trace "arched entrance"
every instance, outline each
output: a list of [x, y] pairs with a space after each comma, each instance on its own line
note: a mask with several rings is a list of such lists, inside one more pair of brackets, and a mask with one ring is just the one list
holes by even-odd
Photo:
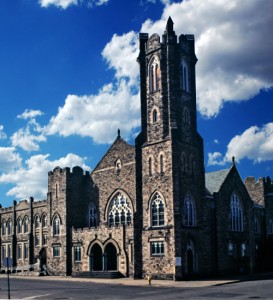
[[97, 244], [94, 244], [91, 249], [90, 264], [90, 271], [94, 270], [95, 271], [101, 271], [103, 270], [102, 257], [102, 251], [101, 247]]
[[106, 247], [105, 248], [105, 255], [106, 261], [107, 271], [116, 271], [117, 269], [117, 252], [116, 248], [112, 243], [108, 243]]

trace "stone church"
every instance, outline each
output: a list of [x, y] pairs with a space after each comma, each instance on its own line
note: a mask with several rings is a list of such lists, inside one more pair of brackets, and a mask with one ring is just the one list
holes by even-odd
[[169, 18], [162, 38], [157, 34], [140, 33], [138, 62], [140, 70], [141, 132], [136, 138], [134, 146], [129, 144], [122, 138], [119, 130], [115, 141], [91, 173], [85, 172], [78, 166], [71, 169], [57, 167], [48, 174], [48, 192], [46, 200], [36, 201], [32, 198], [18, 202], [14, 201], [14, 206], [0, 209], [0, 222], [1, 272], [7, 271], [2, 260], [6, 257], [12, 257], [12, 271], [23, 274], [37, 269], [50, 275], [101, 276], [125, 276], [141, 278], [148, 274], [156, 278], [179, 280], [199, 276], [245, 272], [255, 272], [273, 268], [273, 184], [270, 179], [248, 177], [243, 183], [233, 158], [229, 169], [205, 174], [203, 140], [197, 131], [195, 66], [197, 62], [193, 35], [181, 34], [178, 39], [173, 29], [173, 21]]

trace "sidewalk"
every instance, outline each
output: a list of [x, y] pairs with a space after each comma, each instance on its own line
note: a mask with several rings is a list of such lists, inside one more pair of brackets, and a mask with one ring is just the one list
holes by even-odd
[[[273, 279], [273, 275], [272, 271], [267, 273], [263, 273], [250, 275], [244, 275], [225, 278], [202, 279], [196, 280], [183, 281], [161, 280], [152, 280], [151, 286], [156, 287], [165, 287], [188, 288], [207, 287], [226, 284], [230, 284], [242, 281], [259, 280]], [[49, 280], [58, 281], [64, 281], [85, 282], [89, 282], [114, 285], [139, 286], [149, 286], [147, 280], [145, 279], [120, 278], [116, 279], [106, 279], [73, 277], [67, 276], [24, 276], [13, 274], [9, 277], [11, 278], [26, 279], [51, 281]], [[6, 278], [7, 275], [1, 273], [0, 278]]]
[[[116, 279], [107, 279], [89, 278], [85, 278], [65, 276], [24, 276], [12, 274], [9, 279], [15, 278], [36, 280], [42, 280], [51, 281], [49, 280], [58, 281], [66, 281], [83, 282], [87, 282], [100, 283], [114, 285], [139, 286], [149, 286], [147, 280], [145, 279], [120, 278]], [[171, 287], [182, 288], [207, 287], [217, 285], [234, 283], [240, 281], [237, 279], [214, 279], [210, 280], [201, 280], [183, 281], [161, 280], [152, 280], [151, 286], [156, 287]], [[0, 278], [6, 278], [7, 275], [1, 274]]]

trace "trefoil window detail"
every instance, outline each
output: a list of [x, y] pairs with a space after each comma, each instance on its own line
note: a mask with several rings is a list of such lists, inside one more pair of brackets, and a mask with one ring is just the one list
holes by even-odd
[[131, 223], [132, 210], [131, 206], [129, 202], [123, 194], [119, 192], [116, 195], [111, 202], [108, 215], [108, 224], [109, 226], [130, 225]]
[[164, 203], [158, 193], [156, 193], [151, 203], [151, 211], [152, 223], [152, 227], [163, 226], [164, 224]]

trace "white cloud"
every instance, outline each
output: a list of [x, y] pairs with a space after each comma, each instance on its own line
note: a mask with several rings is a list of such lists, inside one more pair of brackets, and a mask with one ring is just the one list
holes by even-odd
[[0, 147], [0, 175], [2, 172], [11, 171], [21, 167], [22, 160], [21, 155], [15, 152], [17, 150], [13, 147]]
[[37, 122], [36, 121], [34, 117], [39, 116], [43, 114], [41, 111], [29, 110], [24, 110], [26, 111], [22, 114], [17, 116], [17, 118], [27, 119], [31, 118], [30, 119], [27, 123], [26, 127], [22, 128], [21, 128], [10, 137], [11, 142], [13, 147], [19, 147], [27, 151], [36, 151], [40, 149], [39, 144], [40, 142], [44, 142], [46, 141], [46, 137], [44, 133], [44, 128]]
[[0, 140], [3, 139], [5, 139], [7, 137], [4, 131], [2, 130], [4, 130], [4, 126], [2, 125], [0, 125]]
[[222, 154], [219, 152], [215, 152], [213, 153], [208, 153], [208, 166], [217, 165], [224, 165], [225, 163], [222, 158]]
[[32, 119], [38, 116], [44, 115], [43, 114], [43, 112], [39, 110], [26, 109], [21, 115], [17, 115], [17, 118], [22, 119]]
[[[84, 164], [85, 159], [78, 156], [70, 153], [65, 157], [59, 158], [61, 159], [51, 161], [48, 159], [49, 155], [36, 155], [29, 158], [26, 162], [26, 167], [22, 167], [18, 169], [8, 171], [0, 176], [0, 183], [5, 183], [14, 184], [15, 186], [8, 191], [6, 195], [15, 197], [18, 199], [27, 199], [31, 196], [37, 199], [45, 199], [47, 194], [47, 182], [48, 180], [47, 175], [48, 171], [53, 170], [56, 166], [60, 166], [61, 168], [68, 167], [80, 166], [85, 170], [89, 170], [91, 169]], [[0, 152], [1, 154], [1, 147]]]
[[105, 85], [103, 88], [97, 95], [83, 96], [69, 95], [66, 99], [64, 106], [59, 109], [58, 114], [51, 119], [46, 131], [48, 135], [59, 134], [62, 136], [67, 136], [75, 134], [82, 136], [88, 136], [93, 138], [96, 143], [110, 143], [116, 136], [117, 129], [120, 128], [123, 137], [128, 136], [131, 132], [132, 129], [137, 127], [140, 125], [139, 114], [139, 94], [133, 95], [130, 88], [126, 83], [125, 80], [121, 80], [116, 88], [113, 84]]
[[192, 0], [166, 5], [161, 19], [155, 22], [148, 20], [142, 26], [142, 32], [159, 33], [164, 31], [168, 17], [171, 16], [174, 22], [174, 29], [178, 34], [187, 33], [195, 35], [197, 56], [199, 60], [197, 64], [197, 92], [198, 108], [203, 115], [210, 117], [217, 115], [225, 102], [247, 100], [258, 94], [261, 89], [266, 89], [273, 86], [273, 75], [271, 71], [273, 67], [273, 40], [269, 38], [271, 35], [270, 31], [273, 25], [272, 11], [273, 7], [273, 2], [265, 0], [258, 1], [254, 0], [245, 1], [235, 0], [228, 1], [222, 0], [214, 1]]
[[40, 0], [39, 3], [41, 6], [42, 7], [47, 7], [51, 5], [54, 5], [63, 9], [65, 9], [71, 5], [77, 5], [78, 3], [78, 1], [76, 0]]
[[41, 7], [45, 7], [45, 8], [51, 5], [53, 5], [60, 8], [65, 9], [72, 5], [86, 5], [86, 7], [91, 8], [95, 6], [101, 6], [106, 4], [110, 1], [108, 0], [39, 0], [39, 5], [40, 3]]
[[228, 162], [230, 162], [233, 156], [236, 158], [236, 161], [246, 158], [252, 160], [256, 163], [266, 161], [273, 160], [273, 123], [269, 123], [261, 128], [253, 126], [244, 131], [241, 135], [236, 135], [229, 143], [227, 147], [227, 153], [223, 156], [220, 152], [208, 153], [208, 165], [223, 165]]

